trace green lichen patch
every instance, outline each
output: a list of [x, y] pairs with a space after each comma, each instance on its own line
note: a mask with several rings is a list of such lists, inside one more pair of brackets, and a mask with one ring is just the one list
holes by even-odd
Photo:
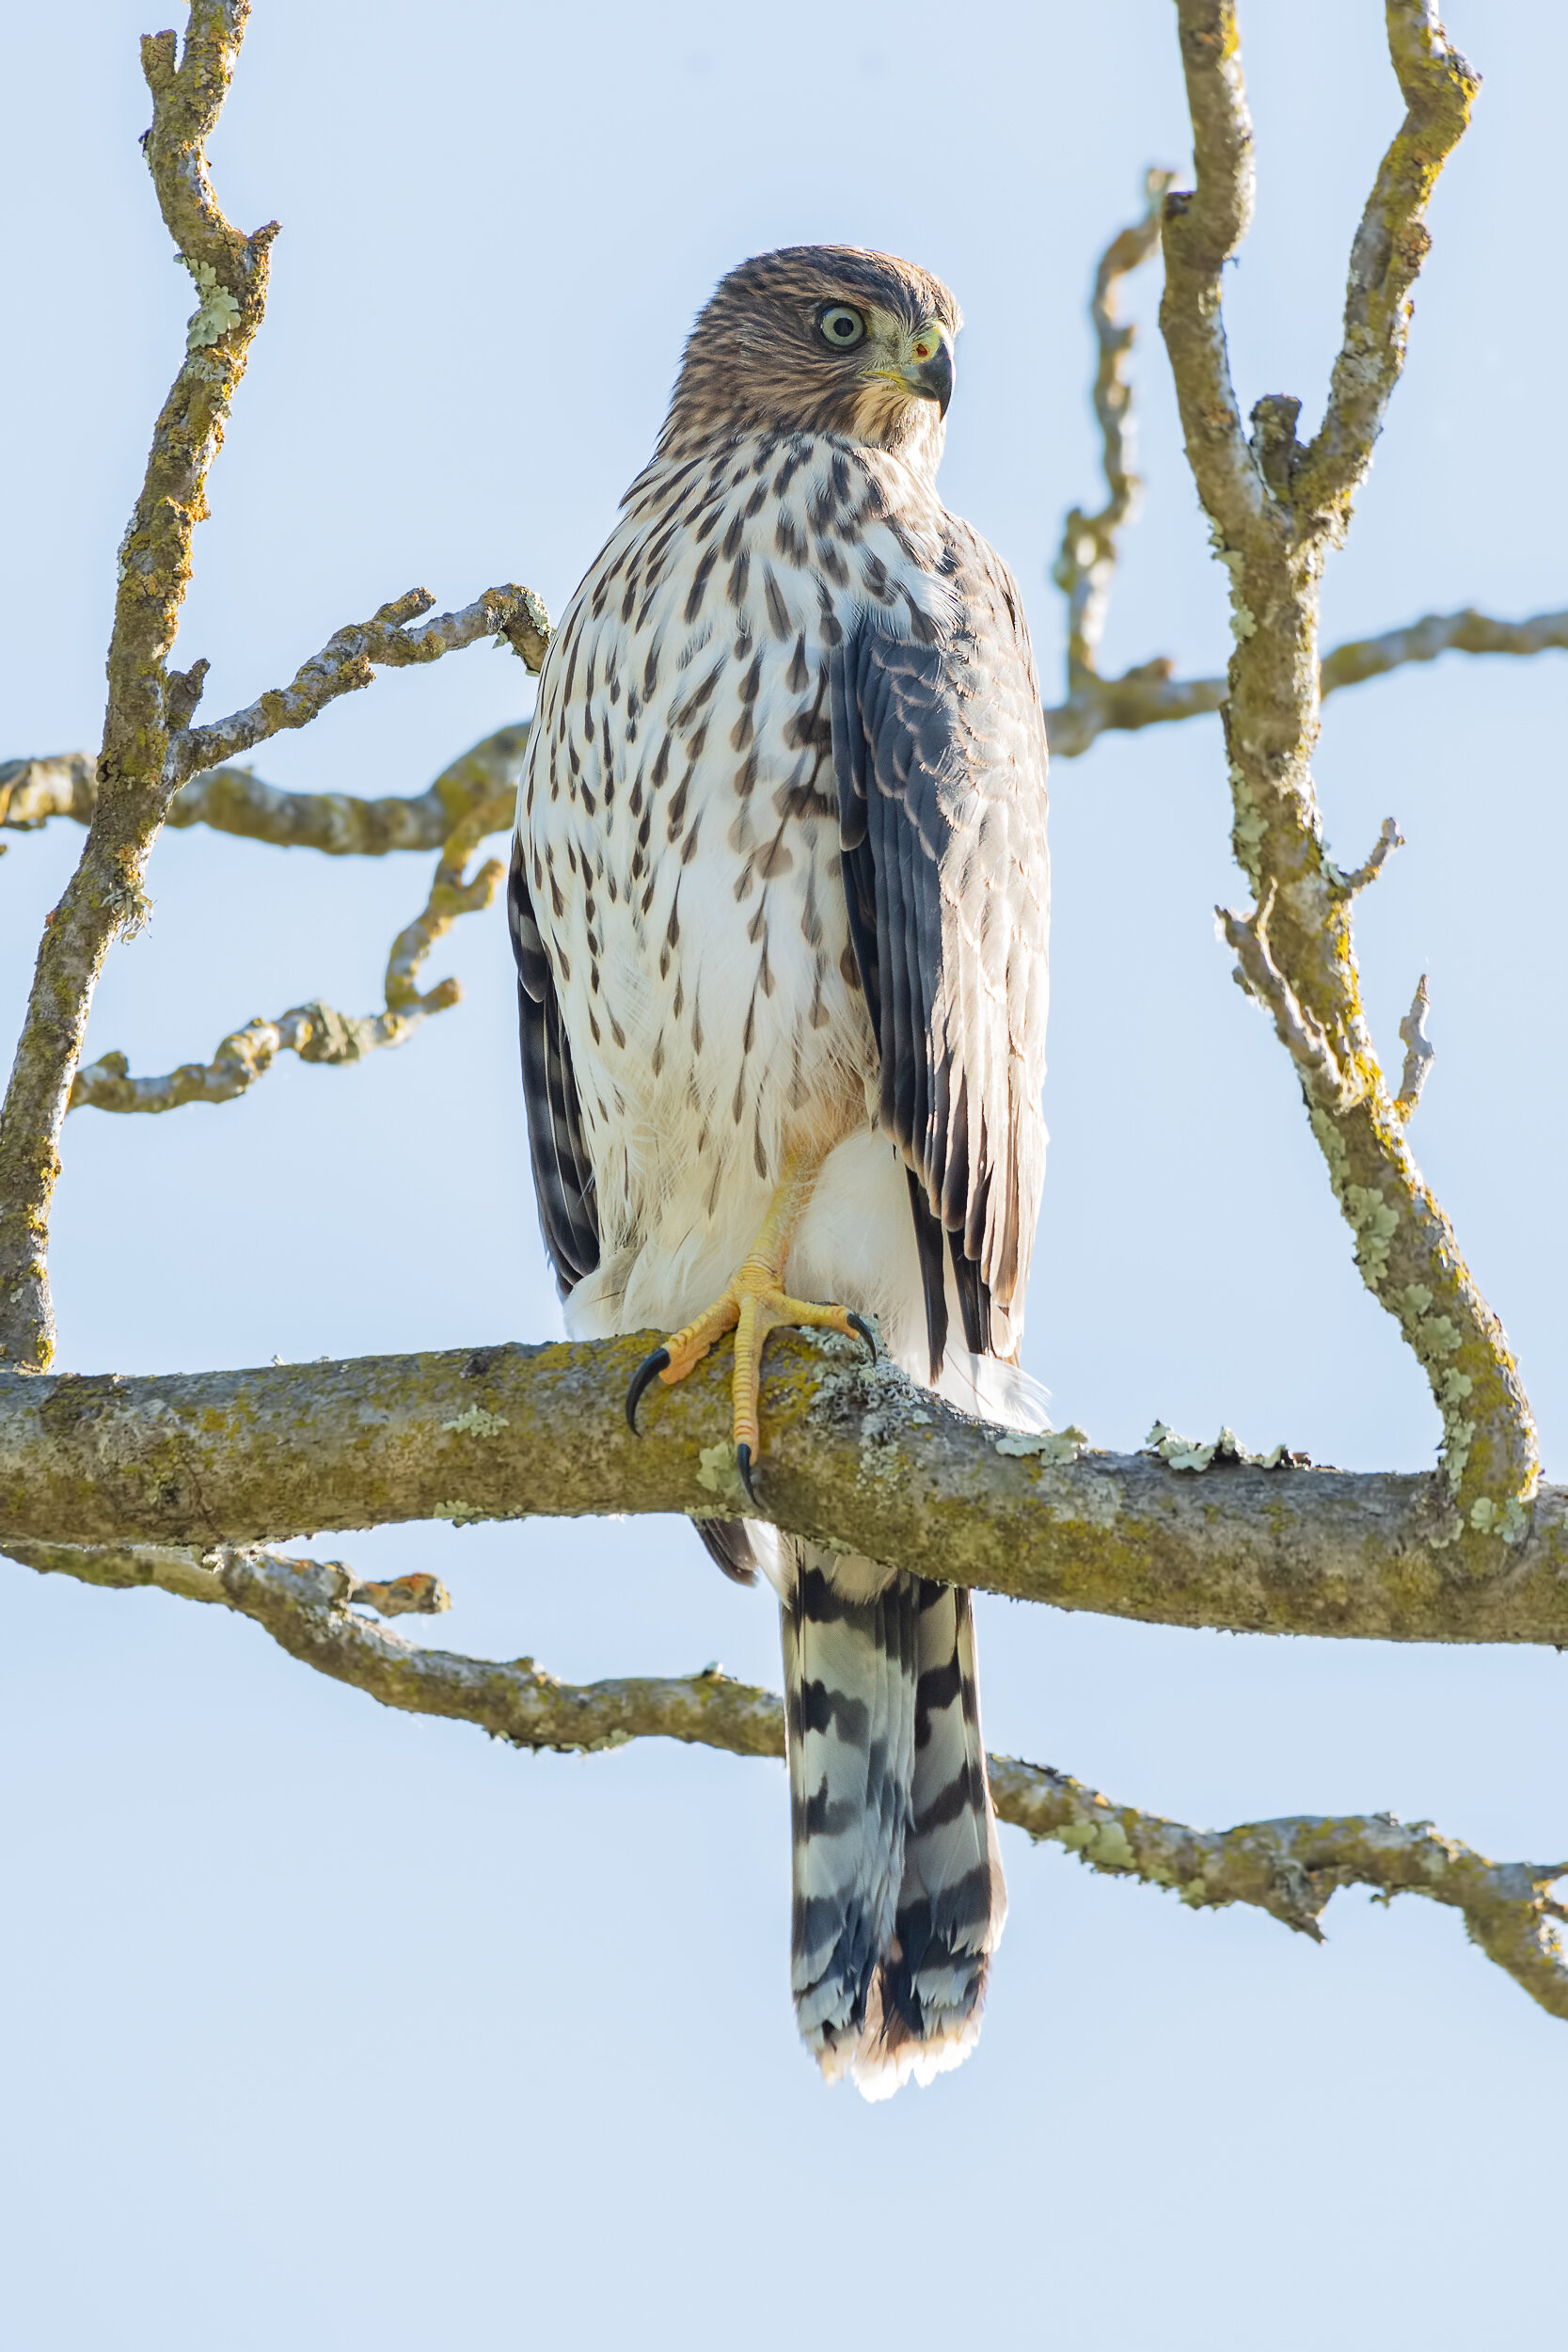
[[436, 1502], [432, 1513], [433, 1518], [450, 1521], [457, 1527], [484, 1523], [498, 1516], [493, 1509], [476, 1505], [459, 1499]]
[[211, 263], [186, 262], [198, 294], [198, 308], [187, 324], [187, 351], [193, 353], [214, 344], [239, 323], [242, 308], [232, 294], [219, 281]]
[[1208, 1443], [1189, 1439], [1157, 1419], [1145, 1440], [1145, 1450], [1155, 1453], [1174, 1470], [1195, 1473], [1206, 1471], [1216, 1459], [1269, 1470], [1296, 1466], [1296, 1458], [1282, 1442], [1260, 1454], [1244, 1448], [1228, 1425], [1223, 1427], [1215, 1440]]
[[444, 1432], [485, 1438], [496, 1437], [508, 1430], [511, 1425], [507, 1418], [476, 1406], [469, 1408], [460, 1415], [440, 1424]]
[[1121, 1823], [1114, 1819], [1101, 1821], [1072, 1822], [1051, 1834], [1064, 1846], [1096, 1867], [1108, 1869], [1136, 1869], [1137, 1858]]
[[749, 1499], [737, 1472], [733, 1444], [726, 1442], [700, 1449], [696, 1479], [700, 1486], [724, 1502], [749, 1508]]
[[1386, 1276], [1390, 1246], [1400, 1228], [1400, 1214], [1378, 1188], [1347, 1184], [1343, 1192], [1343, 1209], [1357, 1236], [1356, 1259], [1370, 1288], [1380, 1288]]
[[1074, 1424], [1060, 1432], [1011, 1432], [994, 1441], [993, 1450], [1000, 1455], [1017, 1457], [1037, 1456], [1047, 1465], [1063, 1466], [1075, 1461], [1089, 1443], [1086, 1434]]

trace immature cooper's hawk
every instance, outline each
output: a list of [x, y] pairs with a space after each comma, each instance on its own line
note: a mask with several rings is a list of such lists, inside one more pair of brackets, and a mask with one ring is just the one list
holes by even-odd
[[[736, 1463], [755, 1499], [758, 1358], [777, 1325], [858, 1329], [874, 1313], [890, 1355], [911, 1374], [996, 1418], [1034, 1420], [1016, 1360], [1046, 1140], [1039, 1112], [1047, 991], [1046, 741], [1019, 592], [1003, 562], [935, 493], [959, 312], [942, 283], [898, 259], [852, 248], [807, 246], [751, 260], [725, 278], [693, 328], [658, 448], [566, 612], [545, 664], [519, 803], [510, 896], [532, 1165], [545, 1238], [575, 1335], [671, 1330], [632, 1388], [676, 1381], [734, 1328]], [[793, 1824], [793, 1986], [800, 2031], [830, 2079], [848, 2071], [873, 2098], [957, 2063], [972, 2045], [1006, 1903], [981, 1743], [969, 1596], [957, 1589], [795, 1541], [756, 1521], [705, 1521], [698, 1529], [721, 1566], [747, 1581], [760, 1564], [782, 1597]]]

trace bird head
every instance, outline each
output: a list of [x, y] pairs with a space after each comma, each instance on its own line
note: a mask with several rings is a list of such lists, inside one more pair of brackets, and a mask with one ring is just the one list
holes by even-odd
[[701, 312], [689, 340], [659, 448], [666, 455], [752, 430], [828, 432], [895, 453], [928, 476], [936, 472], [954, 381], [953, 345], [962, 319], [953, 296], [940, 279], [895, 257], [853, 247], [803, 246], [755, 257], [728, 274]]

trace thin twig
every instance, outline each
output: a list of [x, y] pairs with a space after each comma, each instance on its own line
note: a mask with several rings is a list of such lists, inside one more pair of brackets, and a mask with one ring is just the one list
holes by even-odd
[[1275, 894], [1273, 884], [1250, 916], [1243, 917], [1222, 907], [1214, 910], [1222, 933], [1239, 959], [1233, 977], [1273, 1020], [1278, 1037], [1295, 1063], [1310, 1100], [1334, 1111], [1354, 1096], [1355, 1078], [1341, 1066], [1323, 1027], [1308, 1009], [1300, 1002], [1273, 958], [1268, 936], [1268, 923], [1275, 907]]
[[1430, 1007], [1427, 975], [1422, 974], [1410, 1008], [1399, 1024], [1399, 1034], [1406, 1048], [1400, 1089], [1395, 1104], [1396, 1113], [1405, 1123], [1413, 1117], [1435, 1057], [1435, 1049], [1426, 1034], [1426, 1021]]
[[451, 977], [420, 993], [418, 973], [433, 947], [461, 915], [489, 908], [505, 870], [499, 860], [488, 859], [469, 882], [464, 879], [467, 860], [480, 840], [511, 820], [512, 797], [504, 793], [477, 803], [454, 827], [442, 851], [424, 909], [394, 941], [386, 972], [384, 1011], [365, 1018], [348, 1017], [316, 1001], [291, 1009], [275, 1022], [260, 1017], [223, 1040], [210, 1064], [187, 1063], [164, 1076], [132, 1078], [124, 1053], [109, 1052], [76, 1073], [70, 1108], [87, 1106], [118, 1113], [162, 1113], [193, 1103], [224, 1104], [249, 1090], [283, 1050], [317, 1066], [346, 1066], [373, 1051], [400, 1045], [431, 1016], [461, 1002], [461, 982]]
[[1053, 577], [1068, 601], [1067, 682], [1069, 694], [1098, 677], [1098, 650], [1105, 624], [1120, 527], [1134, 517], [1141, 484], [1133, 469], [1132, 389], [1127, 370], [1137, 329], [1117, 316], [1117, 297], [1120, 282], [1159, 249], [1163, 201], [1177, 174], [1153, 167], [1145, 176], [1145, 209], [1139, 220], [1119, 231], [1100, 257], [1089, 311], [1096, 337], [1097, 365], [1092, 398], [1101, 439], [1101, 459], [1108, 495], [1105, 504], [1091, 516], [1075, 508], [1069, 512]]
[[[332, 856], [380, 856], [393, 852], [438, 850], [460, 820], [481, 803], [515, 795], [531, 723], [523, 721], [498, 730], [450, 765], [422, 794], [367, 799], [341, 792], [286, 791], [266, 783], [247, 768], [219, 768], [195, 777], [174, 796], [165, 823], [174, 830], [202, 825], [218, 832], [284, 848], [306, 847]], [[93, 758], [81, 753], [0, 764], [0, 829], [34, 830], [58, 816], [89, 824], [97, 795]]]
[[[119, 1589], [149, 1586], [232, 1609], [262, 1627], [290, 1656], [393, 1708], [470, 1723], [522, 1749], [598, 1753], [657, 1736], [747, 1756], [784, 1756], [784, 1703], [776, 1693], [735, 1681], [715, 1665], [694, 1676], [563, 1684], [531, 1659], [493, 1662], [412, 1645], [356, 1613], [367, 1605], [387, 1615], [444, 1609], [449, 1596], [435, 1577], [415, 1574], [384, 1585], [360, 1579], [344, 1563], [287, 1557], [267, 1549], [111, 1547], [96, 1550], [48, 1543], [6, 1546], [19, 1565]], [[1461, 1912], [1472, 1940], [1553, 2017], [1568, 2018], [1568, 1972], [1555, 1925], [1568, 1915], [1549, 1893], [1568, 1864], [1495, 1864], [1425, 1823], [1404, 1824], [1390, 1816], [1279, 1819], [1216, 1833], [1197, 1831], [1109, 1800], [1067, 1773], [995, 1754], [987, 1760], [997, 1818], [1065, 1848], [1094, 1871], [1170, 1890], [1190, 1909], [1249, 1905], [1321, 1943], [1320, 1917], [1336, 1891], [1354, 1885], [1422, 1896]]]
[[1405, 844], [1393, 818], [1385, 819], [1378, 838], [1363, 866], [1340, 874], [1325, 862], [1324, 869], [1331, 885], [1342, 898], [1349, 899], [1358, 895], [1377, 879], [1390, 855]]
[[536, 672], [547, 647], [550, 626], [545, 608], [531, 590], [512, 584], [488, 590], [464, 610], [412, 626], [436, 601], [422, 587], [383, 605], [369, 622], [342, 628], [299, 669], [290, 686], [266, 691], [251, 705], [209, 726], [187, 727], [169, 739], [165, 772], [171, 787], [219, 766], [278, 733], [309, 725], [333, 699], [372, 684], [375, 667], [404, 667], [431, 661], [486, 638], [506, 637]]

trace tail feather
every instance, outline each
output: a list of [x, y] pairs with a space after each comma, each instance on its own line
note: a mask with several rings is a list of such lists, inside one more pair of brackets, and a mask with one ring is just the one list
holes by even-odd
[[909, 1614], [895, 1580], [850, 1598], [827, 1574], [831, 1556], [800, 1546], [790, 1598], [783, 1613], [794, 1857], [792, 1979], [801, 2033], [830, 2074], [839, 2073], [863, 2026], [872, 1977], [893, 1931], [902, 1867], [913, 1742], [914, 1647]]
[[800, 2032], [830, 2080], [849, 2073], [868, 2098], [886, 2097], [912, 2074], [922, 2083], [961, 2060], [977, 2037], [989, 1959], [1005, 1919], [1005, 1897], [980, 1739], [972, 1621], [967, 1594], [861, 1561], [786, 1542], [789, 1568], [783, 1615], [794, 1856], [793, 1986]]
[[1006, 1894], [980, 1727], [972, 1611], [967, 1591], [924, 1580], [919, 1584], [914, 1752], [911, 1821], [895, 1921], [896, 1951], [886, 1969], [881, 2095], [891, 2092], [911, 2073], [923, 2083], [961, 2060], [977, 2038], [990, 1962], [1006, 1920]]

